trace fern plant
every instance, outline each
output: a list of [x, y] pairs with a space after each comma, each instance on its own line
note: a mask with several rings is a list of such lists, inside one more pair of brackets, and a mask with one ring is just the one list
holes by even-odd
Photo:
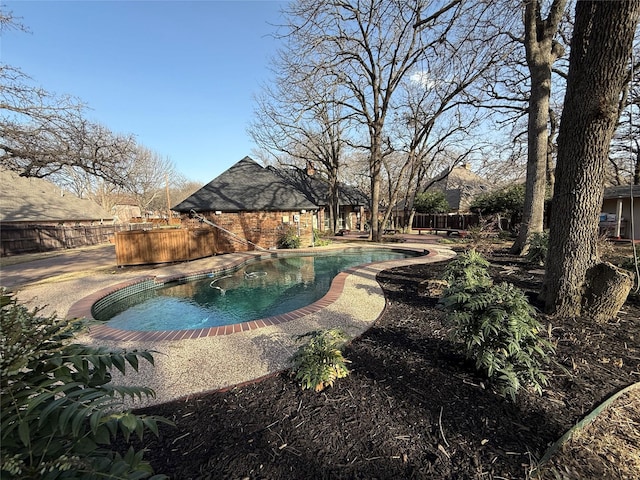
[[[497, 392], [514, 400], [519, 389], [524, 386], [529, 386], [539, 393], [548, 382], [544, 369], [554, 348], [550, 342], [539, 335], [542, 326], [535, 317], [535, 311], [522, 291], [513, 285], [506, 283], [494, 285], [490, 278], [486, 269], [482, 268], [483, 262], [476, 259], [472, 262], [462, 260], [458, 266], [454, 266], [452, 270], [460, 273], [449, 277], [449, 285], [440, 301], [446, 312], [446, 320], [452, 326], [451, 335], [454, 340], [463, 343], [467, 357], [475, 362], [475, 367], [495, 383]], [[470, 266], [469, 271], [461, 273], [457, 270], [461, 265]]]
[[302, 390], [312, 388], [318, 392], [329, 386], [333, 386], [337, 379], [346, 377], [350, 373], [346, 365], [349, 361], [344, 358], [342, 350], [348, 338], [342, 329], [335, 328], [310, 332], [296, 337], [299, 340], [308, 339], [291, 357], [292, 367], [292, 374], [301, 384]]
[[548, 250], [549, 239], [548, 232], [535, 232], [531, 237], [528, 250], [525, 259], [532, 263], [536, 263], [542, 266], [545, 263]]
[[467, 288], [471, 288], [491, 284], [492, 280], [488, 270], [489, 266], [489, 262], [480, 253], [473, 249], [457, 256], [447, 264], [443, 279], [451, 285], [458, 285]]
[[[0, 456], [1, 460], [1, 477], [9, 479], [87, 479], [108, 478], [129, 479], [149, 478], [153, 473], [149, 464], [143, 461], [142, 452], [137, 452], [132, 448], [123, 456], [107, 448], [115, 436], [121, 433], [127, 442], [132, 433], [142, 438], [145, 429], [157, 433], [157, 422], [167, 420], [157, 417], [136, 415], [121, 408], [124, 397], [137, 398], [155, 395], [151, 389], [142, 387], [126, 387], [112, 385], [109, 370], [114, 367], [124, 374], [128, 365], [137, 371], [140, 358], [153, 363], [152, 353], [147, 351], [115, 352], [99, 347], [86, 346], [69, 342], [80, 327], [79, 321], [60, 321], [53, 315], [44, 319], [39, 315], [40, 309], [29, 310], [4, 294], [0, 312], [1, 436]], [[157, 474], [154, 479], [167, 478]]]

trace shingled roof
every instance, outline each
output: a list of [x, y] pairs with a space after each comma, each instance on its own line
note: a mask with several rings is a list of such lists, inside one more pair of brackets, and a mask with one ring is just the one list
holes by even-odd
[[[310, 175], [303, 169], [290, 168], [288, 169], [280, 169], [270, 166], [268, 168], [284, 180], [302, 193], [315, 204], [320, 205], [327, 205], [329, 201], [328, 183], [319, 178], [318, 174]], [[367, 197], [354, 187], [340, 183], [338, 186], [338, 203], [341, 205], [368, 205], [368, 201]]]
[[640, 185], [635, 185], [631, 186], [627, 185], [628, 186], [617, 186], [605, 188], [604, 193], [604, 199], [629, 198], [632, 194], [634, 198], [640, 197]]
[[247, 211], [289, 211], [305, 209], [309, 210], [319, 208], [312, 201], [277, 175], [271, 169], [263, 167], [247, 156], [190, 196], [171, 209], [178, 212], [188, 212], [193, 209], [197, 212], [216, 211], [232, 212]]
[[40, 223], [86, 221], [111, 221], [114, 216], [92, 201], [80, 198], [63, 190], [49, 181], [38, 178], [28, 178], [19, 176], [16, 172], [0, 169], [0, 183], [2, 190], [2, 194], [0, 198], [0, 222]]

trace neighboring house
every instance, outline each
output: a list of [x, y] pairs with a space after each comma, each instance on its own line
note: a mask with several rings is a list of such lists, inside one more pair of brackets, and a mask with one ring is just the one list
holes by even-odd
[[436, 177], [442, 179], [433, 183], [428, 190], [438, 190], [443, 192], [450, 207], [450, 213], [468, 213], [470, 206], [475, 198], [482, 193], [489, 191], [490, 185], [488, 181], [471, 171], [469, 163], [458, 167], [454, 167], [446, 176], [446, 170]]
[[0, 185], [2, 185], [2, 195], [0, 199], [0, 222], [4, 225], [10, 224], [65, 225], [70, 226], [112, 223], [113, 215], [91, 200], [80, 198], [63, 190], [52, 183], [43, 179], [22, 177], [13, 171], [5, 170], [0, 170]]
[[115, 204], [111, 209], [114, 215], [114, 218], [117, 223], [121, 223], [140, 222], [144, 220], [143, 218], [141, 209], [134, 200], [125, 196], [121, 196], [117, 200]]
[[44, 179], [22, 177], [12, 171], [0, 169], [0, 183], [2, 190], [0, 201], [0, 239], [2, 255], [11, 255], [30, 252], [52, 250], [104, 243], [114, 236], [113, 215], [91, 200], [79, 198]]
[[600, 234], [615, 238], [640, 240], [640, 185], [632, 186], [619, 186], [606, 188], [604, 192], [603, 203], [600, 218]]
[[270, 168], [263, 167], [248, 157], [245, 157], [206, 185], [178, 204], [171, 209], [182, 214], [183, 223], [194, 226], [199, 221], [189, 217], [191, 211], [198, 213], [217, 226], [217, 231], [225, 233], [218, 235], [217, 250], [227, 252], [252, 250], [250, 245], [242, 242], [243, 238], [260, 247], [268, 249], [277, 247], [279, 240], [288, 229], [292, 229], [301, 238], [302, 246], [313, 245], [313, 228], [317, 228], [316, 213], [320, 208], [302, 193]]

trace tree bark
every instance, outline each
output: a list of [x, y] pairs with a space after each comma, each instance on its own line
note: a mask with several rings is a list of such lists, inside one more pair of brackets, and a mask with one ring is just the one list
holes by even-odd
[[528, 108], [528, 152], [525, 197], [522, 220], [518, 236], [512, 248], [512, 252], [525, 255], [528, 250], [531, 236], [544, 230], [544, 205], [546, 186], [549, 131], [548, 132], [549, 112], [549, 102], [551, 91], [551, 68], [556, 59], [563, 53], [563, 48], [554, 40], [567, 0], [554, 0], [547, 19], [542, 20], [540, 10], [540, 0], [526, 0], [525, 5], [525, 13], [524, 17], [525, 31], [524, 41], [527, 64], [530, 72], [531, 90]]
[[609, 263], [598, 263], [587, 271], [586, 275], [584, 299], [584, 314], [590, 318], [598, 322], [605, 322], [615, 317], [623, 305], [633, 285], [633, 279], [630, 273], [620, 269]]
[[628, 0], [615, 2], [583, 1], [577, 2], [566, 95], [558, 139], [558, 152], [555, 190], [551, 212], [549, 249], [543, 294], [547, 312], [570, 317], [586, 314], [592, 302], [585, 301], [585, 292], [588, 286], [587, 272], [598, 263], [597, 240], [598, 216], [601, 209], [604, 189], [605, 168], [610, 143], [617, 121], [618, 103], [624, 84], [627, 65], [630, 60], [634, 35], [640, 13], [640, 0]]

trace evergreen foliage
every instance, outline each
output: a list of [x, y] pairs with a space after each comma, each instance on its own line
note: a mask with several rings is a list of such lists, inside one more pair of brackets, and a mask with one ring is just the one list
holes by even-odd
[[520, 222], [524, 206], [525, 188], [523, 184], [518, 185], [512, 185], [496, 191], [483, 194], [474, 199], [470, 207], [471, 211], [486, 215], [500, 214], [511, 218], [511, 223], [516, 224]]
[[443, 192], [439, 191], [428, 191], [416, 195], [414, 202], [414, 207], [418, 213], [433, 214], [446, 213], [450, 211], [451, 208]]
[[532, 263], [536, 263], [540, 265], [544, 265], [546, 260], [548, 250], [549, 242], [548, 232], [536, 232], [531, 235], [529, 249], [526, 255], [526, 260]]
[[[79, 320], [68, 322], [57, 319], [55, 315], [45, 318], [39, 316], [40, 309], [29, 310], [10, 297], [3, 295], [0, 311], [1, 437], [0, 455], [1, 461], [1, 478], [6, 479], [138, 479], [150, 477], [153, 473], [149, 464], [143, 461], [142, 451], [137, 452], [132, 448], [123, 456], [107, 448], [118, 434], [128, 442], [132, 433], [141, 438], [147, 429], [157, 434], [157, 421], [167, 421], [158, 417], [136, 415], [121, 408], [124, 397], [135, 398], [153, 396], [154, 392], [149, 388], [116, 386], [111, 384], [110, 369], [114, 367], [124, 374], [127, 365], [137, 371], [140, 359], [153, 363], [152, 353], [147, 351], [115, 352], [103, 348], [70, 343], [80, 326]], [[166, 478], [157, 474], [153, 479]]]
[[342, 353], [342, 349], [348, 339], [346, 335], [340, 328], [329, 329], [310, 332], [296, 337], [299, 340], [308, 339], [306, 343], [302, 345], [290, 359], [293, 363], [292, 372], [296, 380], [300, 381], [303, 390], [313, 388], [317, 392], [321, 391], [328, 386], [332, 386], [337, 379], [346, 377], [350, 373], [346, 366], [349, 361], [345, 359]]
[[295, 227], [287, 227], [280, 236], [278, 240], [278, 248], [285, 249], [295, 249], [300, 248], [301, 244], [301, 240], [298, 235]]
[[554, 351], [553, 345], [539, 335], [542, 326], [535, 317], [535, 311], [521, 290], [509, 283], [493, 284], [488, 272], [488, 262], [476, 251], [470, 251], [453, 259], [444, 274], [449, 285], [440, 301], [445, 308], [447, 321], [452, 327], [451, 336], [464, 345], [467, 357], [474, 361], [476, 369], [486, 375], [495, 384], [497, 392], [514, 400], [519, 388], [529, 386], [539, 393], [548, 380], [542, 368], [549, 360], [549, 354]]

